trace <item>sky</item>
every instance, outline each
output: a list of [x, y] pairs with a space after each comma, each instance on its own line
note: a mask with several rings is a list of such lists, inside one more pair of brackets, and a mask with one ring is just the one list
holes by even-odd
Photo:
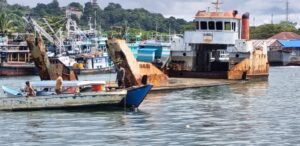
[[[161, 13], [166, 17], [173, 16], [177, 18], [182, 18], [188, 21], [191, 21], [198, 10], [205, 10], [210, 9], [210, 11], [214, 11], [216, 7], [210, 3], [217, 1], [215, 0], [98, 0], [100, 7], [103, 8], [111, 2], [121, 4], [123, 8], [129, 9], [136, 8], [144, 8], [151, 12]], [[286, 19], [286, 4], [287, 0], [221, 0], [223, 4], [221, 6], [222, 11], [234, 10], [238, 10], [240, 14], [247, 12], [251, 13], [250, 14], [251, 20], [251, 25], [255, 26], [267, 23], [271, 23], [273, 13], [273, 22], [278, 23], [281, 21]], [[300, 28], [300, 5], [299, 0], [289, 0], [289, 20], [293, 22], [297, 22]], [[19, 4], [28, 6], [33, 7], [38, 3], [48, 3], [53, 0], [7, 0], [8, 3], [13, 4]], [[78, 2], [83, 4], [91, 0], [58, 0], [61, 6], [65, 6], [72, 2]]]

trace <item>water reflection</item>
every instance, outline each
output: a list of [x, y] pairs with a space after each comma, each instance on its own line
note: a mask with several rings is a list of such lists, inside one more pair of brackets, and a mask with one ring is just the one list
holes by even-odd
[[263, 96], [267, 95], [267, 93], [269, 86], [269, 82], [267, 81], [260, 81], [248, 82], [247, 80], [247, 82], [235, 84], [229, 86], [230, 89], [234, 94], [241, 95], [248, 97], [252, 97]]
[[[37, 129], [41, 129], [44, 123], [44, 121], [40, 116], [35, 113], [30, 113], [32, 112], [26, 113], [24, 111], [24, 124], [25, 122], [24, 129], [25, 129], [24, 133], [26, 136], [25, 142], [29, 143], [36, 142], [40, 142], [41, 139], [46, 138], [46, 137], [42, 135], [40, 130]], [[35, 120], [38, 119], [40, 120]]]
[[[12, 113], [0, 112], [0, 143], [10, 145], [125, 145], [217, 145], [298, 145], [300, 141], [297, 134], [300, 133], [300, 117], [298, 113], [300, 109], [300, 90], [297, 88], [300, 83], [300, 78], [295, 78], [296, 75], [300, 75], [300, 68], [271, 68], [270, 77], [269, 82], [246, 82], [234, 85], [184, 90], [167, 93], [150, 95], [137, 112], [130, 112], [121, 110], [117, 111], [60, 111], [20, 113]], [[15, 84], [9, 79], [4, 82]], [[92, 78], [98, 78], [96, 75]]]
[[[197, 90], [191, 91], [191, 98], [197, 101], [197, 106], [193, 106], [192, 110], [197, 110], [200, 112], [197, 127], [206, 134], [201, 138], [202, 142], [209, 142], [206, 144], [211, 144], [210, 141], [234, 139], [236, 135], [238, 135], [241, 143], [246, 143], [250, 142], [242, 140], [249, 138], [254, 135], [252, 133], [255, 128], [259, 124], [259, 120], [255, 112], [256, 104], [257, 99], [262, 98], [268, 94], [268, 90], [269, 86], [268, 82], [246, 82], [244, 83], [236, 84], [228, 86], [223, 86], [206, 88], [202, 88]], [[219, 136], [223, 138], [215, 138]]]

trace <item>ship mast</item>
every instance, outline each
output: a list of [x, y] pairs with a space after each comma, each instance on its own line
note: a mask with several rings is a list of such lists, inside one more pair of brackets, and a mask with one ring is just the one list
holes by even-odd
[[224, 3], [221, 2], [221, 0], [216, 0], [218, 1], [211, 3], [215, 5], [216, 12], [219, 12], [220, 8], [220, 5]]
[[97, 0], [92, 0], [92, 4], [94, 8], [94, 31], [96, 35], [97, 29], [97, 9], [96, 11], [97, 5], [98, 5]]
[[290, 21], [289, 20], [289, 0], [287, 0], [286, 3], [286, 22]]

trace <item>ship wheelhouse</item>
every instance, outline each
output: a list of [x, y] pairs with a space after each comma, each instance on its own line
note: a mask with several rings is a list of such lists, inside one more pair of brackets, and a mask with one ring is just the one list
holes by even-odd
[[242, 16], [238, 15], [237, 11], [221, 12], [211, 12], [199, 11], [196, 15], [194, 20], [195, 30], [191, 31], [186, 31], [184, 35], [185, 43], [190, 46], [195, 55], [194, 57], [193, 68], [194, 71], [206, 72], [209, 71], [227, 71], [229, 67], [229, 54], [226, 49], [235, 45], [235, 41], [241, 38], [241, 24]]
[[[177, 37], [176, 40], [172, 40], [171, 60], [170, 64], [169, 75], [175, 77], [197, 77], [212, 78], [235, 79], [239, 79], [264, 78], [268, 76], [268, 65], [265, 45], [253, 47], [253, 41], [249, 41], [249, 13], [246, 13], [241, 16], [235, 11], [219, 12], [220, 8], [220, 0], [218, 0], [212, 4], [216, 5], [216, 12], [198, 11], [194, 20], [194, 30], [189, 31], [185, 31], [183, 38]], [[177, 43], [183, 41], [183, 44]]]

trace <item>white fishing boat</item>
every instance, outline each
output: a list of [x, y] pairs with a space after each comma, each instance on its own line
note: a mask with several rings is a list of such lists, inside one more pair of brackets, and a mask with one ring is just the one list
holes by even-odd
[[62, 94], [56, 94], [54, 90], [56, 82], [54, 81], [39, 81], [37, 82], [31, 82], [31, 84], [36, 90], [37, 95], [33, 97], [28, 97], [26, 93], [22, 92], [21, 90], [17, 90], [7, 86], [2, 86], [3, 90], [7, 96], [6, 98], [0, 98], [0, 110], [9, 111], [37, 110], [54, 109], [86, 108], [97, 108], [103, 106], [112, 105], [122, 107], [138, 107], [142, 102], [152, 87], [152, 85], [148, 85], [126, 89], [118, 89], [107, 91], [105, 82], [101, 81], [63, 81], [63, 90]]

